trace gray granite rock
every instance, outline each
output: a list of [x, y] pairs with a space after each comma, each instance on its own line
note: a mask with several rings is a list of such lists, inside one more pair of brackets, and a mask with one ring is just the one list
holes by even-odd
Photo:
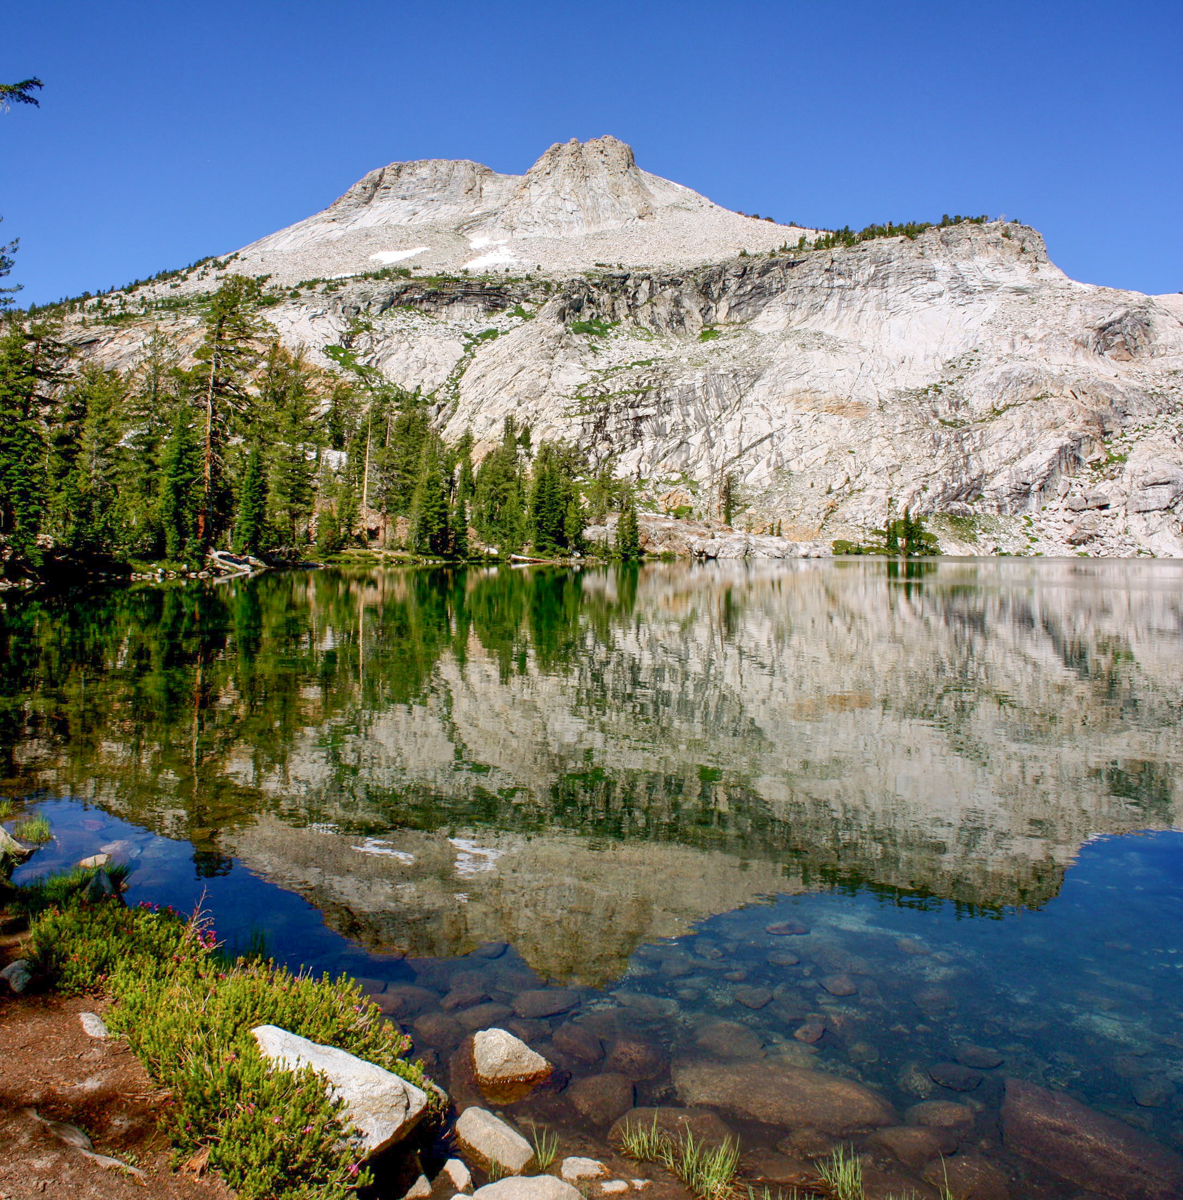
[[344, 1117], [355, 1130], [355, 1141], [362, 1156], [368, 1157], [399, 1142], [413, 1130], [427, 1110], [428, 1098], [424, 1091], [397, 1075], [337, 1048], [320, 1045], [272, 1025], [262, 1025], [251, 1030], [265, 1060], [285, 1070], [296, 1071], [309, 1066], [324, 1078], [331, 1094], [344, 1102]]

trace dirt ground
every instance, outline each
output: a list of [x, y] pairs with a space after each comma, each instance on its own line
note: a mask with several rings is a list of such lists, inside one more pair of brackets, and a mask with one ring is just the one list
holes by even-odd
[[[171, 1170], [168, 1143], [157, 1131], [155, 1113], [164, 1096], [129, 1050], [119, 1042], [92, 1039], [82, 1028], [78, 1013], [103, 1010], [98, 998], [64, 999], [56, 996], [4, 997], [0, 997], [0, 1200], [23, 1200], [27, 1197], [82, 1200], [231, 1200], [232, 1194], [219, 1180]], [[90, 1136], [95, 1152], [137, 1167], [143, 1178], [98, 1163], [56, 1136], [31, 1110], [44, 1119], [75, 1125]], [[0, 966], [19, 956], [20, 932], [10, 930], [0, 936]]]

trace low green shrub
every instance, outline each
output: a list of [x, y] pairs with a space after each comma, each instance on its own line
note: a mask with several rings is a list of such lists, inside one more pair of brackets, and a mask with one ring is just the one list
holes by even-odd
[[298, 1073], [271, 1069], [259, 1052], [250, 1029], [271, 1023], [318, 1043], [333, 1045], [394, 1072], [425, 1089], [437, 1104], [419, 1065], [405, 1061], [410, 1041], [388, 1022], [348, 976], [314, 978], [293, 975], [269, 960], [224, 958], [208, 925], [196, 917], [186, 921], [168, 909], [126, 908], [115, 902], [88, 907], [75, 906], [46, 912], [32, 924], [32, 965], [64, 990], [75, 992], [106, 986], [113, 1002], [104, 1016], [111, 1029], [124, 1035], [153, 1078], [172, 1093], [159, 1119], [182, 1159], [209, 1146], [209, 1163], [246, 1200], [340, 1200], [367, 1180], [347, 1142], [339, 1104], [327, 1096], [322, 1080], [309, 1069]]
[[701, 342], [707, 342], [719, 338], [721, 335], [719, 330], [712, 328], [704, 328], [700, 333], [698, 339]]
[[[43, 876], [21, 885], [11, 901], [11, 906], [32, 916], [48, 909], [65, 907], [77, 901], [100, 868], [75, 868], [65, 872]], [[103, 868], [118, 891], [129, 871], [126, 866], [113, 864]]]
[[607, 322], [597, 319], [573, 322], [569, 327], [572, 333], [601, 337], [606, 335], [620, 322]]

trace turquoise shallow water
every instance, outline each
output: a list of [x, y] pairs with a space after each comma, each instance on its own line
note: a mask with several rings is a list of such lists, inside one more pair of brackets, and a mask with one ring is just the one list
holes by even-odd
[[[52, 821], [57, 839], [23, 871], [44, 871], [111, 844], [133, 864], [129, 899], [209, 907], [225, 940], [244, 946], [259, 932], [287, 963], [361, 975], [447, 1084], [469, 1012], [516, 1028], [561, 1067], [555, 1082], [509, 1109], [594, 1150], [608, 1123], [578, 1101], [608, 1075], [625, 1076], [636, 1104], [684, 1104], [696, 1063], [743, 1062], [821, 1071], [872, 1088], [902, 1119], [912, 1104], [939, 1098], [968, 1106], [974, 1123], [952, 1157], [990, 1164], [1013, 1196], [1076, 1196], [1081, 1186], [1008, 1144], [999, 1117], [1007, 1077], [1029, 1081], [1079, 1100], [1172, 1148], [1183, 1149], [1179, 720], [1183, 703], [1183, 573], [1170, 563], [796, 563], [774, 568], [659, 566], [637, 571], [302, 573], [210, 588], [111, 590], [5, 608], [0, 746], [6, 792], [34, 800]], [[721, 1095], [718, 1112], [743, 1141], [751, 1174], [772, 1177], [813, 1149], [793, 1123], [753, 1119]], [[852, 1133], [876, 1169], [924, 1192], [923, 1172]], [[541, 989], [569, 1004], [563, 1012], [523, 1015], [520, 995]], [[604, 1046], [594, 1063], [570, 1052], [573, 1025]]]

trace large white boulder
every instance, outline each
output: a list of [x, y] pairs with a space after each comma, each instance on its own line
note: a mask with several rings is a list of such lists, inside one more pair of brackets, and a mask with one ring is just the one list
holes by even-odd
[[296, 1071], [309, 1067], [324, 1077], [333, 1096], [344, 1101], [343, 1117], [356, 1131], [354, 1139], [364, 1158], [377, 1153], [402, 1140], [415, 1126], [427, 1110], [428, 1098], [424, 1091], [393, 1073], [337, 1048], [321, 1045], [272, 1025], [262, 1025], [251, 1030], [264, 1058], [282, 1069]]

